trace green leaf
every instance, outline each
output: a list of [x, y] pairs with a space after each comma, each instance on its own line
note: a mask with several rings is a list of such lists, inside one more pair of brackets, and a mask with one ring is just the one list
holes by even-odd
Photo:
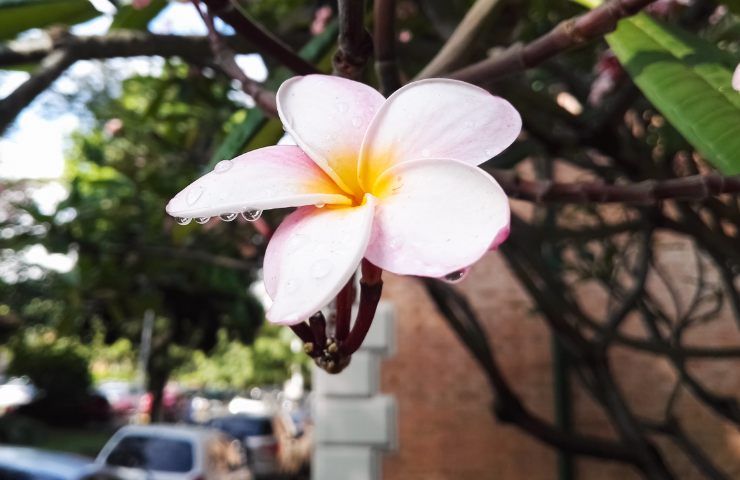
[[719, 170], [730, 175], [740, 173], [740, 94], [732, 89], [731, 82], [733, 69], [738, 60], [699, 38], [672, 25], [665, 25], [644, 14], [640, 14], [620, 23], [618, 29], [606, 38], [615, 54], [645, 95], [676, 129]]
[[[722, 172], [729, 175], [740, 174], [740, 94], [731, 87], [732, 72], [740, 60], [693, 34], [673, 25], [667, 25], [642, 13], [620, 21], [616, 30], [605, 38], [613, 51], [642, 92], [676, 129], [710, 162]], [[592, 8], [601, 4], [600, 0], [574, 0], [581, 4]]]
[[13, 39], [18, 33], [34, 28], [42, 28], [56, 24], [71, 25], [83, 22], [100, 15], [88, 0], [0, 0], [0, 40]]
[[136, 9], [131, 5], [121, 6], [117, 11], [109, 30], [121, 29], [142, 30], [146, 30], [149, 22], [159, 14], [167, 5], [167, 0], [153, 0], [146, 8]]

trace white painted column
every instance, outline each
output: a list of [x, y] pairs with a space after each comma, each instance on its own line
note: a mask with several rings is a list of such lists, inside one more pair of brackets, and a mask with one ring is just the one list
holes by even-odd
[[380, 461], [382, 452], [397, 450], [397, 405], [393, 396], [379, 394], [381, 358], [395, 354], [395, 329], [392, 306], [385, 302], [381, 302], [370, 330], [361, 348], [353, 356], [350, 364], [341, 374], [331, 375], [315, 366], [313, 370], [315, 442], [312, 465], [312, 480], [381, 480], [382, 474]]

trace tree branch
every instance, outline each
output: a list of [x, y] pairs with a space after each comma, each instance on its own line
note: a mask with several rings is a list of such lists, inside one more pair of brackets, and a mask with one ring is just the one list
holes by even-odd
[[473, 64], [451, 73], [448, 77], [475, 83], [487, 83], [500, 77], [529, 69], [560, 53], [569, 49], [599, 38], [615, 29], [619, 20], [635, 14], [655, 0], [612, 0], [588, 12], [562, 22], [549, 32], [526, 45], [516, 44], [497, 56]]
[[395, 48], [396, 42], [395, 22], [396, 0], [374, 0], [374, 39], [375, 67], [380, 85], [380, 92], [387, 97], [401, 86], [401, 82], [398, 68]]
[[242, 11], [237, 10], [237, 7], [228, 0], [203, 0], [211, 12], [233, 27], [237, 33], [254, 45], [260, 52], [277, 60], [288, 68], [301, 75], [320, 73], [318, 69], [295, 53], [291, 48], [269, 32], [263, 27], [247, 17]]
[[364, 26], [365, 0], [338, 0], [338, 7], [339, 33], [338, 40], [338, 49], [333, 59], [333, 74], [355, 80], [359, 80], [369, 57], [372, 52], [372, 41]]
[[445, 73], [460, 64], [465, 55], [466, 51], [473, 41], [480, 30], [484, 26], [489, 15], [501, 0], [477, 0], [474, 5], [470, 8], [460, 23], [439, 52], [436, 55], [416, 77], [418, 79], [434, 77]]
[[0, 101], [0, 133], [1, 135], [14, 120], [18, 114], [40, 94], [46, 89], [74, 62], [74, 58], [67, 49], [51, 52], [42, 62], [40, 66], [28, 80], [22, 84], [6, 97]]
[[[119, 57], [145, 56], [180, 57], [191, 63], [204, 64], [211, 53], [208, 37], [198, 36], [160, 35], [145, 32], [118, 30], [105, 35], [83, 36], [70, 36], [65, 38], [63, 46], [76, 60], [105, 59]], [[58, 48], [48, 39], [26, 40], [8, 43], [0, 46], [0, 67], [5, 67], [35, 63], [40, 61]], [[254, 47], [235, 36], [223, 37], [224, 41], [230, 48], [239, 53], [246, 53], [254, 51]]]
[[259, 83], [249, 78], [236, 62], [235, 54], [226, 44], [216, 30], [212, 17], [208, 11], [202, 11], [200, 5], [200, 0], [192, 0], [193, 5], [203, 20], [208, 30], [208, 36], [211, 49], [215, 58], [216, 62], [227, 75], [239, 82], [243, 91], [253, 99], [255, 103], [265, 114], [273, 117], [277, 117], [277, 106], [275, 93], [267, 90]]
[[552, 202], [561, 203], [618, 203], [651, 204], [661, 200], [703, 200], [720, 194], [735, 194], [740, 192], [740, 175], [725, 177], [718, 174], [697, 175], [663, 180], [651, 180], [623, 185], [613, 185], [596, 182], [559, 183], [551, 181], [534, 181], [521, 179], [514, 172], [495, 171], [491, 173], [510, 197], [540, 203]]

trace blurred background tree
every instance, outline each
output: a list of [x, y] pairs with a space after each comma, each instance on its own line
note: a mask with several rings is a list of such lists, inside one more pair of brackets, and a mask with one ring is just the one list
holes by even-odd
[[[100, 15], [84, 0], [0, 0], [0, 39], [11, 39], [33, 27], [45, 28], [43, 45], [24, 49], [8, 42], [0, 51], [0, 68], [15, 69], [44, 62], [29, 79], [0, 102], [0, 131], [7, 129], [19, 112], [76, 61], [143, 55], [167, 58], [157, 75], [128, 75], [117, 88], [87, 86], [60, 103], [90, 116], [67, 152], [66, 199], [47, 212], [32, 200], [38, 181], [5, 182], [0, 195], [1, 280], [0, 285], [0, 333], [4, 340], [40, 324], [60, 337], [78, 335], [82, 344], [103, 335], [105, 344], [139, 346], [144, 316], [153, 315], [152, 355], [148, 364], [150, 388], [159, 393], [172, 372], [188, 382], [244, 387], [273, 381], [295, 361], [286, 331], [269, 328], [254, 342], [263, 315], [259, 304], [246, 288], [255, 280], [265, 244], [264, 229], [228, 221], [180, 227], [163, 213], [167, 199], [219, 160], [277, 141], [283, 134], [270, 103], [271, 93], [287, 76], [330, 70], [333, 57], [337, 72], [362, 79], [387, 93], [417, 76], [451, 76], [477, 83], [509, 99], [523, 115], [524, 132], [511, 148], [485, 165], [511, 196], [533, 203], [515, 213], [511, 239], [500, 250], [554, 335], [555, 422], [528, 410], [496, 365], [496, 357], [474, 310], [452, 286], [425, 280], [428, 293], [491, 382], [496, 416], [560, 450], [564, 472], [575, 454], [629, 463], [650, 478], [672, 478], [654, 437], [667, 436], [707, 478], [727, 478], [681, 427], [672, 394], [660, 419], [641, 419], [626, 403], [609, 362], [614, 345], [663, 357], [676, 374], [675, 392], [685, 391], [728, 422], [740, 426], [738, 400], [709, 388], [686, 367], [689, 362], [740, 358], [738, 348], [693, 346], [685, 337], [719, 319], [724, 308], [740, 319], [738, 230], [740, 217], [737, 189], [740, 97], [730, 86], [732, 71], [740, 61], [740, 25], [738, 1], [613, 0], [596, 15], [584, 13], [599, 1], [425, 0], [373, 1], [374, 13], [352, 8], [362, 2], [299, 2], [292, 0], [241, 1], [233, 11], [224, 0], [203, 1], [217, 18], [222, 45], [212, 39], [148, 33], [149, 22], [172, 4], [154, 0], [143, 10], [119, 1], [106, 34], [92, 39], [67, 31], [67, 27]], [[700, 273], [687, 300], [656, 262], [659, 230], [689, 239]], [[577, 434], [569, 423], [570, 379], [579, 383], [614, 426], [618, 435], [607, 440]], [[76, 259], [68, 274], [45, 270], [27, 259], [27, 251], [37, 245]], [[259, 51], [268, 71], [266, 81], [258, 82], [233, 67], [233, 52]], [[577, 288], [584, 285], [600, 290], [609, 301], [598, 315], [584, 309]], [[369, 37], [359, 32], [362, 24], [373, 26], [376, 69], [364, 68], [370, 58]], [[640, 338], [622, 330], [628, 316], [643, 326]], [[670, 292], [672, 305], [663, 304], [655, 288]], [[266, 218], [274, 226], [284, 211]], [[632, 14], [610, 35], [618, 19]]]

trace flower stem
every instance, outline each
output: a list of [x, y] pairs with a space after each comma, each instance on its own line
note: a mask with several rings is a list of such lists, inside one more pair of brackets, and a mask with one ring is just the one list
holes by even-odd
[[355, 296], [354, 275], [342, 289], [337, 296], [336, 301], [336, 330], [335, 335], [337, 340], [341, 342], [345, 340], [349, 334], [350, 328], [352, 310], [352, 306]]
[[339, 347], [340, 355], [349, 356], [359, 349], [367, 334], [372, 323], [382, 291], [382, 270], [368, 261], [363, 259], [362, 268], [362, 278], [360, 282], [360, 302], [357, 317], [351, 331], [344, 342], [341, 343]]

